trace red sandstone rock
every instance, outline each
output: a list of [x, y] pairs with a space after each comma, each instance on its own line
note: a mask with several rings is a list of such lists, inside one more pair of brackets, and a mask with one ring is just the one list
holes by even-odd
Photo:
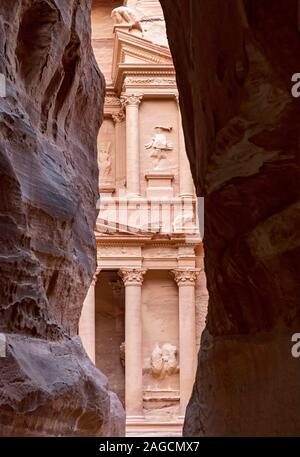
[[299, 153], [300, 101], [291, 97], [291, 75], [299, 70], [300, 36], [297, 21], [299, 3], [295, 0], [262, 1], [258, 0], [233, 1], [203, 0], [161, 0], [166, 19], [170, 45], [176, 67], [187, 149], [198, 194], [205, 195], [205, 259], [208, 289], [210, 295], [207, 328], [202, 339], [197, 376], [192, 397], [187, 411], [184, 430], [184, 435], [298, 435], [300, 431], [300, 400], [299, 379], [300, 361], [291, 357], [291, 335], [300, 329], [299, 297], [300, 291], [299, 184], [300, 180]]
[[0, 72], [5, 74], [7, 82], [7, 97], [0, 99], [0, 331], [7, 336], [7, 357], [0, 359], [0, 435], [119, 435], [124, 433], [124, 413], [119, 401], [108, 389], [106, 378], [96, 369], [87, 357], [76, 334], [82, 304], [95, 268], [95, 242], [93, 233], [98, 195], [98, 179], [96, 149], [96, 138], [100, 123], [105, 84], [93, 58], [90, 40], [90, 0], [76, 0], [71, 2], [60, 0], [2, 0], [0, 4]]

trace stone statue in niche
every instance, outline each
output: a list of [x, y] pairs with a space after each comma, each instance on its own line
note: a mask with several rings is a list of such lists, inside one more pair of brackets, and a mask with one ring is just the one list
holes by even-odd
[[137, 15], [134, 10], [125, 6], [121, 6], [112, 10], [111, 16], [114, 22], [118, 25], [123, 24], [127, 25], [126, 24], [130, 25], [129, 31], [135, 29], [139, 31], [143, 34], [143, 29], [140, 21]]
[[172, 132], [172, 127], [157, 126], [153, 129], [157, 131], [152, 137], [151, 141], [145, 145], [145, 149], [151, 150], [150, 157], [154, 159], [154, 170], [166, 170], [170, 169], [170, 163], [167, 157], [167, 153], [173, 149], [172, 143], [168, 141], [167, 137], [166, 132]]
[[154, 378], [161, 379], [165, 379], [166, 377], [179, 372], [179, 367], [177, 357], [177, 347], [169, 343], [165, 343], [160, 347], [157, 343], [151, 354], [150, 358], [145, 360], [145, 365], [143, 371], [145, 373], [151, 374]]
[[102, 143], [100, 144], [99, 153], [99, 166], [100, 178], [107, 178], [111, 175], [112, 169], [111, 145], [111, 143], [110, 142], [108, 143]]

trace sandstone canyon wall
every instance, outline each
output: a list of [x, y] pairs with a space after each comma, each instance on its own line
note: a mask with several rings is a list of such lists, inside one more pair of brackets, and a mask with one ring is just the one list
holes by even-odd
[[176, 68], [187, 148], [198, 195], [205, 195], [205, 266], [210, 297], [206, 329], [202, 338], [196, 381], [185, 419], [184, 434], [193, 436], [232, 435], [300, 435], [300, 397], [299, 380], [300, 360], [291, 356], [291, 335], [300, 330], [300, 277], [300, 205], [299, 198], [300, 164], [299, 141], [300, 101], [291, 97], [291, 75], [299, 71], [300, 35], [297, 21], [298, 13], [298, 0], [229, 0], [161, 0], [165, 15], [170, 45]]
[[95, 63], [91, 47], [90, 13], [91, 0], [0, 0], [0, 72], [5, 75], [7, 82], [7, 97], [0, 99], [0, 323], [1, 339], [6, 338], [6, 357], [0, 357], [0, 436], [27, 435], [74, 435], [97, 436], [122, 435], [124, 431], [124, 413], [118, 399], [108, 389], [106, 378], [97, 370], [87, 357], [77, 336], [77, 328], [82, 304], [95, 268], [95, 243], [93, 231], [96, 215], [96, 202], [98, 198], [98, 181], [96, 139], [101, 119], [102, 105], [105, 88], [104, 80]]

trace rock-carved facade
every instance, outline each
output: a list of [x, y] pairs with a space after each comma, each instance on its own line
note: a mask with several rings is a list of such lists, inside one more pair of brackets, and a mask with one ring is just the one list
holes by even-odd
[[[196, 358], [203, 322], [198, 316], [206, 313], [206, 288], [203, 270], [203, 254], [197, 214], [197, 202], [184, 144], [174, 67], [167, 43], [163, 16], [159, 2], [155, 0], [135, 0], [124, 2], [95, 0], [92, 16], [93, 28], [93, 45], [97, 60], [106, 77], [106, 94], [104, 110], [104, 121], [99, 134], [98, 148], [100, 172], [99, 183], [101, 196], [100, 211], [96, 227], [98, 278], [96, 285], [92, 284], [84, 305], [79, 331], [87, 351], [98, 367], [107, 375], [110, 387], [123, 401], [126, 409], [128, 434], [150, 433], [177, 434], [181, 432], [183, 415], [192, 390], [196, 366]], [[199, 296], [203, 297], [200, 308], [196, 301]]]

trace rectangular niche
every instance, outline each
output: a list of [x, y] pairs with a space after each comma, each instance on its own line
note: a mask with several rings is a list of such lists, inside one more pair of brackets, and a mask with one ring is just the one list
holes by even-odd
[[[140, 106], [140, 178], [142, 195], [146, 195], [147, 191], [147, 185], [146, 176], [158, 172], [171, 176], [172, 180], [172, 185], [175, 196], [179, 191], [178, 168], [178, 152], [179, 148], [178, 127], [178, 108], [175, 99], [169, 98], [157, 98], [149, 99], [145, 98]], [[166, 150], [159, 149], [155, 149], [157, 146], [161, 148], [164, 140], [166, 144]], [[157, 152], [165, 156], [163, 159], [159, 159]], [[150, 147], [152, 143], [155, 147]], [[158, 167], [158, 171], [154, 169]]]
[[97, 145], [98, 145], [98, 156], [99, 178], [99, 185], [100, 191], [105, 192], [112, 192], [115, 190], [115, 186], [116, 172], [115, 174], [116, 166], [115, 141], [115, 126], [113, 120], [108, 118], [104, 120], [99, 133]]
[[143, 364], [144, 410], [145, 414], [154, 414], [159, 416], [176, 414], [179, 398], [179, 378], [178, 355], [177, 351], [179, 346], [178, 301], [178, 293], [177, 286], [169, 271], [165, 270], [149, 270], [146, 274], [143, 284], [142, 291], [142, 317], [143, 339]]

